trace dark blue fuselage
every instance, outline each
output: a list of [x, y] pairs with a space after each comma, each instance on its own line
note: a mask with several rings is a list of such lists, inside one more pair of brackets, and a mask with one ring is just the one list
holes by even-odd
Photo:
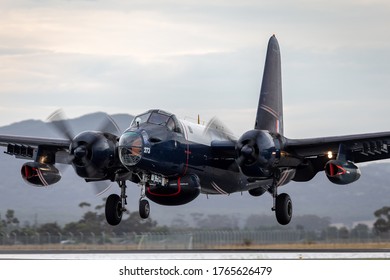
[[[189, 136], [188, 128], [184, 128], [180, 131], [173, 131], [162, 125], [145, 123], [134, 127], [129, 128], [124, 134], [129, 133], [139, 135], [142, 140], [142, 147], [140, 151], [140, 159], [135, 166], [130, 166], [133, 171], [145, 174], [155, 174], [172, 180], [194, 174], [199, 178], [201, 192], [205, 194], [229, 194], [235, 192], [247, 191], [262, 185], [259, 181], [251, 183], [246, 176], [242, 174], [234, 158], [232, 157], [228, 158], [220, 156], [214, 152], [211, 144], [192, 142]], [[273, 180], [265, 180], [261, 183], [268, 184]]]

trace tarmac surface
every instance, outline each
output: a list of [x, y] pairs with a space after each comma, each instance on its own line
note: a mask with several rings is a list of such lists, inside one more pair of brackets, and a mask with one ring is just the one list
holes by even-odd
[[0, 260], [218, 260], [240, 260], [247, 259], [278, 260], [282, 259], [291, 260], [295, 260], [304, 259], [302, 260], [315, 259], [323, 260], [332, 259], [361, 259], [365, 260], [378, 259], [390, 259], [390, 251], [377, 249], [375, 250], [341, 250], [328, 249], [324, 250], [205, 250], [199, 251], [177, 250], [131, 251], [117, 251], [111, 250], [97, 251], [77, 250], [73, 251], [51, 250], [44, 251], [26, 250], [10, 250], [0, 251]]

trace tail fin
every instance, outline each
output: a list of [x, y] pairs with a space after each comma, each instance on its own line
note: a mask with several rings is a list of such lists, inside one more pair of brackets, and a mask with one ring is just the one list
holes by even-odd
[[283, 112], [282, 93], [281, 70], [281, 62], [279, 44], [274, 34], [270, 39], [268, 45], [266, 58], [260, 95], [255, 125], [255, 129], [263, 130], [267, 130], [271, 132], [276, 132], [283, 135]]

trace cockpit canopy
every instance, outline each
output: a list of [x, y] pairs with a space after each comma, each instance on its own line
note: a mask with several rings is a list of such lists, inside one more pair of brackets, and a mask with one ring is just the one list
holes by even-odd
[[131, 127], [138, 127], [142, 124], [146, 123], [151, 124], [165, 126], [169, 129], [167, 130], [173, 131], [178, 133], [182, 133], [182, 129], [180, 124], [178, 120], [175, 115], [172, 114], [161, 110], [150, 110], [147, 112], [139, 115], [135, 117], [134, 118], [130, 126]]

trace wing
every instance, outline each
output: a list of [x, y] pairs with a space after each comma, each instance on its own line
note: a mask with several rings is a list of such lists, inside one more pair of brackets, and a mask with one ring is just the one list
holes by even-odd
[[28, 159], [38, 161], [40, 157], [45, 157], [45, 159], [49, 159], [50, 163], [69, 163], [68, 157], [69, 155], [69, 148], [71, 141], [67, 139], [40, 138], [36, 137], [15, 136], [7, 135], [0, 135], [0, 146], [6, 147], [5, 153], [9, 155], [15, 156], [17, 158]]
[[[390, 142], [390, 132], [383, 132], [379, 133], [373, 133], [354, 135], [306, 139], [286, 139], [284, 147], [285, 156], [288, 158], [292, 158], [297, 159], [290, 162], [297, 162], [297, 171], [308, 168], [312, 170], [313, 177], [318, 171], [323, 171], [326, 164], [330, 159], [339, 157], [340, 146], [341, 148], [342, 146], [345, 159], [355, 163], [359, 163], [386, 159], [390, 158], [389, 148]], [[303, 177], [299, 180], [299, 172], [297, 177], [298, 181], [306, 181], [308, 178]], [[308, 175], [307, 169], [302, 175], [306, 172]]]

